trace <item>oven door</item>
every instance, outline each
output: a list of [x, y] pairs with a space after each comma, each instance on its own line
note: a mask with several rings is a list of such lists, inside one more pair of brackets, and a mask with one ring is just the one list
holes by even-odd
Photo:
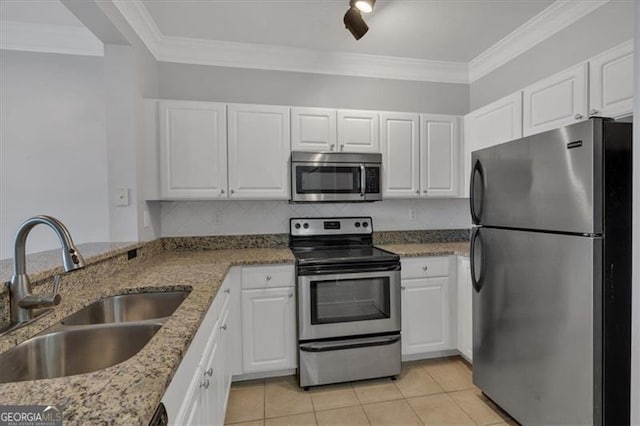
[[399, 331], [401, 327], [400, 308], [400, 270], [384, 270], [367, 272], [346, 271], [342, 273], [303, 275], [298, 275], [298, 307], [299, 341], [329, 338], [355, 336]]
[[360, 163], [332, 163], [294, 162], [292, 166], [292, 201], [312, 202], [343, 201], [365, 201], [365, 166]]

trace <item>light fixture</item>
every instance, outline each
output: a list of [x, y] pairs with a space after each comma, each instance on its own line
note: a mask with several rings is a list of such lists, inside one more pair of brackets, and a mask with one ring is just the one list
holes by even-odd
[[349, 5], [355, 5], [355, 7], [359, 9], [361, 12], [368, 13], [372, 12], [375, 2], [375, 0], [351, 0]]
[[349, 30], [356, 40], [358, 40], [364, 36], [367, 32], [369, 28], [365, 21], [363, 19], [359, 10], [355, 7], [350, 7], [348, 11], [345, 13], [343, 21], [347, 29]]

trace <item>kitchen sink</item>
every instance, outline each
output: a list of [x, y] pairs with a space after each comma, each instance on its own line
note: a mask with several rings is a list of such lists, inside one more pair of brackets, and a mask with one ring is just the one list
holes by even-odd
[[146, 323], [144, 324], [125, 324], [63, 329], [34, 337], [0, 355], [0, 383], [16, 382], [40, 379], [47, 379], [91, 372], [103, 369], [125, 361], [140, 351], [161, 327], [162, 323]]
[[170, 316], [184, 300], [188, 295], [189, 291], [173, 291], [169, 292], [162, 292], [127, 294], [108, 297], [93, 303], [64, 319], [61, 324], [69, 326], [128, 322], [162, 318]]

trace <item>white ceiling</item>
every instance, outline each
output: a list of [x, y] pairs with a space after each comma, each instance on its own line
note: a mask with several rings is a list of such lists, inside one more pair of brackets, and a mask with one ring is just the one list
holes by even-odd
[[348, 6], [348, 0], [142, 0], [163, 35], [203, 39], [265, 44], [315, 49], [319, 50], [369, 54], [454, 62], [468, 62], [509, 34], [555, 1], [548, 0], [377, 0], [373, 14], [363, 14], [371, 30], [360, 41], [355, 41], [341, 21]]
[[58, 0], [0, 0], [0, 19], [4, 21], [25, 22], [29, 23], [55, 25], [65, 26], [84, 27], [83, 23], [79, 20]]

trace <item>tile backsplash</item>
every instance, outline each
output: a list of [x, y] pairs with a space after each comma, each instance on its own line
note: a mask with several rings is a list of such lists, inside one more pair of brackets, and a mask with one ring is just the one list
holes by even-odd
[[374, 229], [378, 231], [441, 229], [463, 229], [471, 226], [467, 199], [431, 199], [427, 200], [389, 200], [371, 203], [294, 204], [284, 201], [161, 201], [161, 233], [162, 237], [250, 234], [289, 233], [289, 218], [294, 217], [370, 216], [374, 219]]

